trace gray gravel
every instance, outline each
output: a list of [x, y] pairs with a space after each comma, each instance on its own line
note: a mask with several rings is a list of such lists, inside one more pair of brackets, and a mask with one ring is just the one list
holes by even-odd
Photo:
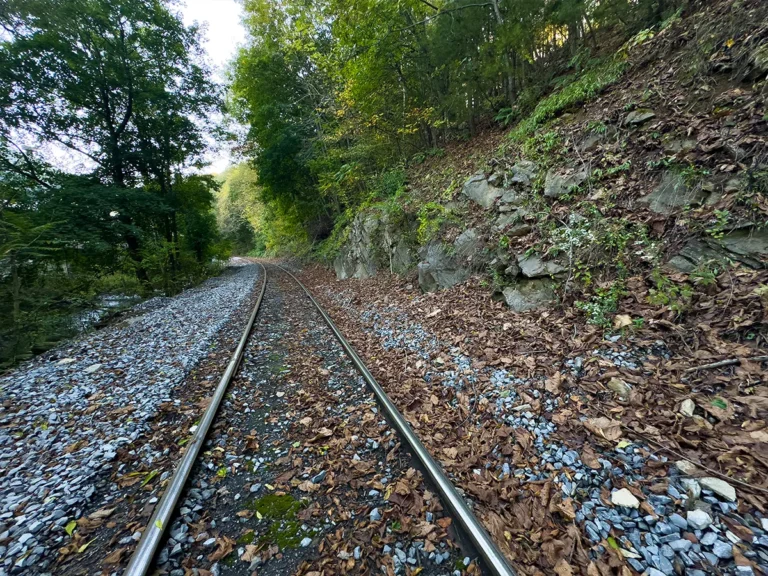
[[21, 366], [0, 379], [0, 469], [3, 479], [0, 489], [0, 575], [56, 570], [51, 566], [59, 548], [69, 540], [64, 527], [90, 507], [109, 505], [110, 495], [102, 502], [93, 502], [96, 482], [105, 478], [114, 468], [118, 449], [125, 449], [138, 458], [132, 466], [153, 463], [160, 455], [146, 442], [136, 454], [130, 446], [145, 435], [160, 403], [173, 401], [172, 390], [207, 352], [212, 340], [253, 288], [258, 275], [256, 265], [236, 267], [174, 298], [153, 299], [134, 308], [140, 315], [109, 328], [91, 334]]
[[[373, 331], [387, 349], [403, 349], [420, 358], [430, 367], [424, 379], [466, 391], [478, 401], [484, 396], [494, 407], [497, 420], [516, 428], [524, 428], [533, 434], [535, 448], [540, 458], [540, 466], [515, 470], [498, 449], [484, 466], [500, 477], [515, 476], [523, 483], [551, 479], [559, 486], [564, 496], [573, 498], [576, 511], [576, 521], [593, 546], [592, 556], [602, 555], [605, 551], [601, 542], [613, 534], [628, 564], [639, 573], [672, 575], [683, 574], [695, 576], [715, 572], [745, 575], [753, 573], [750, 567], [735, 566], [732, 547], [737, 546], [744, 556], [768, 573], [768, 520], [758, 513], [739, 515], [737, 511], [740, 500], [734, 503], [708, 489], [679, 470], [663, 456], [656, 456], [646, 445], [631, 443], [609, 450], [596, 450], [602, 469], [594, 470], [584, 465], [577, 450], [551, 438], [558, 428], [550, 419], [561, 400], [545, 391], [542, 380], [522, 378], [506, 370], [482, 369], [490, 379], [490, 386], [479, 386], [478, 372], [472, 368], [472, 361], [455, 349], [438, 341], [427, 329], [413, 321], [393, 305], [375, 307], [366, 303], [356, 305], [350, 292], [328, 289], [326, 296], [373, 327]], [[666, 494], [644, 493], [655, 514], [649, 515], [636, 509], [606, 506], [601, 498], [601, 487], [614, 491], [625, 483], [640, 487], [646, 464], [650, 459], [668, 464], [669, 486]], [[669, 358], [669, 351], [661, 340], [649, 349], [639, 348], [614, 336], [599, 344], [590, 354], [608, 360], [618, 367], [639, 370], [649, 356]], [[529, 412], [516, 391], [521, 390], [542, 401], [543, 411], [538, 415]], [[459, 371], [446, 370], [430, 360], [441, 350], [449, 350], [452, 361], [458, 365]], [[723, 517], [747, 527], [755, 535], [750, 543], [745, 541], [728, 529]], [[581, 377], [585, 357], [564, 361], [562, 371]]]

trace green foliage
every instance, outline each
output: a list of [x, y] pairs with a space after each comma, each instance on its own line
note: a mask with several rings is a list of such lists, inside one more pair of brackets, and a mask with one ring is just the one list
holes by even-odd
[[658, 269], [654, 269], [651, 275], [654, 286], [649, 291], [649, 303], [658, 306], [667, 307], [678, 316], [690, 308], [693, 291], [691, 287], [684, 283], [675, 283]]
[[[0, 320], [0, 364], [21, 360], [87, 328], [91, 320], [106, 314], [104, 296], [116, 303], [159, 290], [170, 295], [218, 271], [228, 252], [219, 239], [212, 203], [216, 184], [210, 177], [191, 175], [192, 169], [201, 167], [212, 115], [220, 109], [220, 92], [200, 58], [202, 51], [198, 28], [186, 26], [166, 0], [79, 0], [75, 2], [8, 0], [0, 11], [0, 25], [4, 31], [0, 47], [0, 81], [5, 89], [0, 97]], [[68, 150], [82, 166], [72, 175], [48, 164], [43, 153], [52, 146]]]
[[714, 212], [715, 219], [711, 226], [707, 230], [708, 234], [717, 239], [721, 239], [724, 235], [729, 225], [731, 215], [729, 211], [716, 209]]
[[427, 245], [431, 240], [435, 239], [445, 223], [449, 221], [450, 217], [449, 211], [441, 204], [433, 202], [428, 202], [421, 207], [418, 214], [418, 219], [417, 240], [420, 245]]
[[598, 288], [592, 296], [589, 301], [579, 301], [575, 302], [576, 308], [584, 312], [587, 317], [590, 324], [596, 325], [604, 329], [611, 328], [613, 315], [618, 311], [618, 304], [620, 299], [628, 294], [627, 290], [622, 282], [615, 282], [606, 287]]
[[[326, 259], [338, 250], [344, 224], [352, 222], [361, 205], [383, 198], [375, 189], [377, 176], [396, 166], [418, 164], [440, 154], [446, 143], [472, 136], [490, 117], [505, 125], [524, 118], [512, 134], [542, 155], [555, 158], [560, 144], [549, 135], [535, 136], [536, 131], [561, 113], [590, 100], [620, 78], [626, 66], [628, 50], [649, 39], [649, 33], [636, 34], [661, 22], [680, 2], [605, 0], [598, 3], [568, 0], [545, 4], [535, 0], [483, 3], [470, 0], [381, 2], [374, 0], [328, 0], [323, 2], [248, 0], [243, 5], [249, 38], [233, 63], [230, 108], [248, 130], [239, 147], [257, 171], [266, 228], [276, 228], [277, 232], [265, 232], [267, 252], [290, 249], [305, 253], [314, 248]], [[635, 40], [616, 56], [601, 60], [594, 56], [604, 35], [614, 41], [617, 33]]]
[[562, 150], [564, 145], [558, 133], [554, 130], [550, 130], [545, 132], [539, 131], [535, 132], [523, 142], [522, 149], [525, 157], [538, 162], [546, 166], [548, 166], [555, 162], [562, 154]]
[[537, 128], [566, 110], [577, 105], [582, 104], [594, 98], [608, 87], [617, 82], [622, 75], [627, 65], [625, 59], [614, 57], [606, 62], [589, 70], [580, 73], [565, 83], [563, 87], [547, 97], [541, 100], [531, 114], [521, 122], [511, 135], [512, 138], [521, 141], [532, 134]]

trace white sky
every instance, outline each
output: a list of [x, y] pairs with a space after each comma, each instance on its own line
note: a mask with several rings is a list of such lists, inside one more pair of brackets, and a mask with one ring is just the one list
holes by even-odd
[[[245, 43], [245, 31], [241, 23], [242, 9], [240, 3], [235, 0], [182, 0], [181, 10], [185, 24], [190, 25], [195, 21], [204, 26], [204, 46], [208, 53], [217, 80], [222, 81], [224, 77], [224, 71], [227, 65], [236, 53], [237, 47]], [[229, 149], [224, 148], [209, 155], [212, 164], [210, 170], [216, 173], [223, 171], [229, 163], [230, 159]]]

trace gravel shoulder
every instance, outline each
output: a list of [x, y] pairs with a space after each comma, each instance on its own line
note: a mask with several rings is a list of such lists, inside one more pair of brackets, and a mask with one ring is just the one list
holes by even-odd
[[[673, 428], [653, 427], [662, 418], [671, 418], [682, 444], [687, 425], [705, 418], [683, 414], [675, 393], [658, 397], [651, 386], [662, 369], [680, 361], [663, 340], [626, 336], [605, 340], [593, 337], [563, 345], [575, 332], [567, 321], [553, 322], [554, 313], [515, 315], [469, 289], [422, 295], [406, 281], [395, 279], [338, 282], [327, 273], [316, 269], [303, 272], [302, 278], [350, 340], [424, 442], [473, 503], [479, 516], [521, 574], [659, 574], [700, 576], [711, 573], [750, 575], [768, 571], [768, 527], [763, 489], [682, 460], [660, 447]], [[700, 464], [712, 457], [692, 435], [686, 440], [684, 458]]]
[[223, 274], [173, 298], [154, 299], [135, 307], [127, 319], [48, 353], [4, 375], [0, 381], [0, 466], [4, 477], [0, 486], [0, 574], [85, 574], [123, 564], [135, 544], [134, 534], [150, 515], [160, 489], [173, 468], [191, 425], [204, 408], [204, 402], [229, 360], [257, 294], [258, 266], [231, 266]]
[[303, 292], [287, 275], [270, 266], [266, 294], [239, 373], [233, 381], [183, 500], [180, 516], [170, 528], [170, 536], [158, 560], [160, 569], [176, 576], [187, 574], [374, 574], [480, 574], [479, 567], [472, 558], [465, 558], [451, 537], [451, 521], [443, 513], [438, 497], [431, 493], [392, 430], [379, 413], [374, 398]]

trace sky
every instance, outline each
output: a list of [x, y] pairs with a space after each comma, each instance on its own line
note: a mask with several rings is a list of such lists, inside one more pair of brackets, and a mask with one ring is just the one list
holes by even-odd
[[[189, 25], [196, 21], [205, 27], [204, 33], [205, 41], [204, 46], [209, 56], [209, 60], [215, 72], [216, 79], [220, 81], [224, 79], [224, 71], [227, 64], [235, 54], [238, 46], [245, 43], [245, 31], [241, 22], [242, 9], [240, 3], [235, 0], [184, 0], [180, 7], [185, 24]], [[226, 148], [209, 155], [212, 165], [210, 169], [216, 173], [223, 171], [229, 163], [229, 152]]]

